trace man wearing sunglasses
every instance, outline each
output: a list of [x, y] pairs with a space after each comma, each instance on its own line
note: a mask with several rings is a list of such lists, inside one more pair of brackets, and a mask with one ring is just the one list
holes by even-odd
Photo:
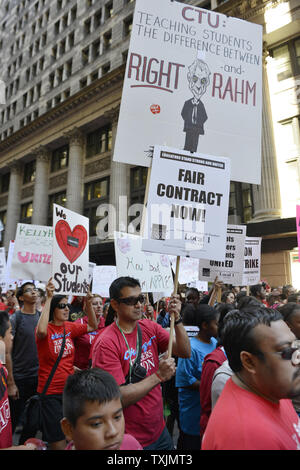
[[[141, 287], [139, 281], [130, 277], [122, 277], [114, 280], [110, 287], [111, 306], [117, 312], [117, 320], [107, 328], [95, 341], [93, 351], [92, 366], [101, 368], [111, 373], [120, 386], [126, 426], [126, 432], [132, 434], [146, 450], [174, 450], [173, 442], [166, 428], [163, 416], [163, 407], [161, 383], [169, 380], [175, 373], [175, 360], [164, 355], [159, 357], [168, 350], [169, 333], [155, 322], [147, 319], [142, 319], [145, 299], [141, 292]], [[175, 315], [175, 338], [172, 346], [172, 354], [181, 357], [190, 357], [190, 343], [180, 317], [181, 304], [178, 295], [173, 295], [170, 300], [168, 308], [170, 313]], [[134, 371], [135, 361], [140, 350], [140, 359], [139, 378], [135, 377]], [[140, 327], [142, 337], [140, 342], [138, 331]]]
[[233, 375], [227, 382], [212, 412], [203, 438], [202, 445], [202, 450], [300, 450], [300, 431], [299, 418], [292, 405], [291, 398], [300, 394], [300, 345], [278, 311], [262, 307], [249, 308], [242, 311], [235, 310], [228, 313], [225, 318], [222, 334], [223, 344]]

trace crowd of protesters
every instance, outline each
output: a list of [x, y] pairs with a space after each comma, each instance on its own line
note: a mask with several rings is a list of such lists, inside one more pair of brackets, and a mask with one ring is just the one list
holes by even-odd
[[[0, 449], [29, 450], [33, 449], [68, 450], [223, 450], [227, 449], [252, 450], [285, 450], [300, 449], [300, 294], [292, 285], [269, 287], [267, 280], [250, 287], [224, 285], [216, 280], [208, 292], [199, 292], [196, 288], [180, 286], [179, 293], [153, 303], [151, 295], [143, 295], [139, 281], [130, 277], [121, 277], [112, 282], [108, 300], [89, 292], [86, 297], [56, 296], [52, 278], [46, 285], [37, 287], [35, 282], [27, 281], [19, 287], [0, 294]], [[30, 421], [30, 405], [36, 396], [41, 404], [40, 427], [37, 434]], [[174, 319], [174, 334], [169, 330], [172, 315]], [[175, 424], [180, 432], [175, 437]]]

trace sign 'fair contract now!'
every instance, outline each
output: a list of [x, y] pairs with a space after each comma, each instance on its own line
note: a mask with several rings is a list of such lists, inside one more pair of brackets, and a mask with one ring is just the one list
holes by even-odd
[[192, 155], [188, 152], [180, 151], [166, 147], [155, 146], [150, 180], [146, 215], [144, 226], [142, 249], [146, 251], [186, 257], [224, 260], [227, 224], [230, 180], [230, 159], [200, 154]]

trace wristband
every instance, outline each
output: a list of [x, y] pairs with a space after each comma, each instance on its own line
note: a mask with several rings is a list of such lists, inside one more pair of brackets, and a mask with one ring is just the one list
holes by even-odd
[[159, 378], [160, 382], [163, 382], [163, 380], [160, 375], [156, 372], [155, 371], [155, 375]]
[[182, 323], [182, 318], [181, 317], [176, 321], [174, 323], [175, 326], [181, 323]]

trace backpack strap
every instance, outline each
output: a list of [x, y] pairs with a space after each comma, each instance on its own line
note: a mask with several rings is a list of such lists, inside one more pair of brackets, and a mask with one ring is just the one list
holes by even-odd
[[41, 395], [45, 395], [48, 388], [54, 375], [62, 356], [64, 351], [66, 335], [65, 332], [65, 327], [64, 329], [64, 334], [62, 343], [61, 347], [60, 352], [53, 367], [45, 385]]

